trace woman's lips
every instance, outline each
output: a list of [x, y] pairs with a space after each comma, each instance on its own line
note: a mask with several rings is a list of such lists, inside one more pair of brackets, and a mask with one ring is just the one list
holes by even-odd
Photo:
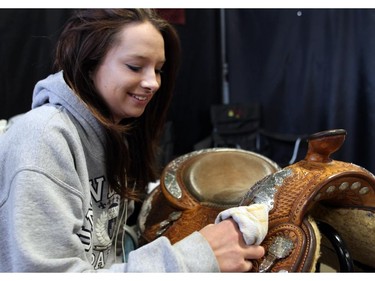
[[131, 94], [131, 96], [139, 101], [144, 101], [148, 100], [148, 97], [147, 96], [139, 95]]

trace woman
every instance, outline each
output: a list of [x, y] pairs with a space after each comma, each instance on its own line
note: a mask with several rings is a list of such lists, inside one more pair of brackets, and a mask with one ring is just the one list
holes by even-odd
[[159, 17], [154, 11], [141, 9], [101, 10], [90, 9], [79, 11], [69, 20], [58, 41], [55, 61], [56, 73], [37, 83], [33, 95], [32, 110], [25, 114], [1, 137], [0, 146], [1, 173], [0, 208], [0, 222], [1, 250], [0, 271], [67, 272], [113, 271], [117, 272], [248, 271], [253, 266], [249, 260], [262, 257], [265, 251], [261, 246], [246, 246], [236, 224], [232, 219], [208, 226], [173, 245], [164, 237], [131, 252], [126, 263], [116, 255], [120, 229], [134, 210], [134, 202], [142, 200], [147, 184], [156, 180], [159, 176], [157, 166], [158, 144], [170, 102], [178, 65], [180, 48], [177, 34], [171, 25]]

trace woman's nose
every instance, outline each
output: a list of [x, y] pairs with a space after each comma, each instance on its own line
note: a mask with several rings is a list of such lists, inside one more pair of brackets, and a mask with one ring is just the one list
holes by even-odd
[[159, 89], [160, 85], [160, 80], [161, 82], [160, 75], [154, 70], [150, 71], [147, 71], [144, 76], [141, 82], [141, 84], [142, 88], [146, 89], [154, 93], [155, 92]]

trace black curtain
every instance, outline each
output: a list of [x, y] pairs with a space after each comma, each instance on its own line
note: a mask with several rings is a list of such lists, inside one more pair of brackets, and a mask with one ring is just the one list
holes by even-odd
[[0, 119], [8, 119], [18, 114], [23, 113], [31, 108], [31, 104], [32, 92], [36, 82], [41, 79], [46, 77], [51, 71], [53, 52], [58, 35], [60, 34], [62, 25], [70, 14], [71, 10], [67, 9], [0, 9], [0, 85], [1, 89], [0, 98]]
[[186, 17], [185, 24], [175, 25], [181, 39], [182, 51], [182, 62], [177, 81], [174, 98], [170, 113], [170, 118], [174, 125], [173, 127], [175, 139], [175, 155], [180, 155], [194, 150], [194, 145], [210, 134], [212, 130], [212, 126], [210, 116], [210, 106], [221, 102], [221, 78], [220, 43], [220, 21], [218, 9], [186, 9], [185, 12]]
[[258, 102], [262, 105], [262, 125], [265, 129], [282, 134], [309, 134], [323, 130], [341, 128], [347, 130], [347, 138], [341, 149], [333, 155], [334, 159], [355, 163], [375, 172], [375, 150], [372, 145], [375, 138], [375, 132], [372, 126], [375, 122], [375, 10], [368, 9], [226, 9], [229, 76], [231, 103]]

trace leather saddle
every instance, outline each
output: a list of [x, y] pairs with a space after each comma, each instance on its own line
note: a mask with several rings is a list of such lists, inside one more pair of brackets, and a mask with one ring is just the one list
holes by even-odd
[[[334, 160], [329, 157], [342, 146], [346, 136], [346, 131], [341, 129], [319, 132], [308, 137], [308, 150], [304, 159], [282, 169], [273, 161], [259, 154], [238, 149], [215, 148], [196, 151], [179, 157], [169, 163], [163, 171], [159, 186], [152, 191], [144, 202], [138, 221], [140, 233], [140, 244], [147, 243], [162, 235], [166, 236], [174, 243], [214, 221], [219, 212], [230, 207], [260, 203], [265, 204], [270, 208], [268, 233], [261, 245], [265, 247], [266, 253], [262, 259], [254, 260], [253, 272], [314, 272], [320, 253], [321, 236], [313, 215], [320, 206], [326, 206], [331, 210], [358, 210], [366, 212], [366, 219], [370, 218], [373, 224], [375, 209], [375, 177], [369, 171], [355, 164]], [[324, 220], [324, 215], [319, 218]]]

